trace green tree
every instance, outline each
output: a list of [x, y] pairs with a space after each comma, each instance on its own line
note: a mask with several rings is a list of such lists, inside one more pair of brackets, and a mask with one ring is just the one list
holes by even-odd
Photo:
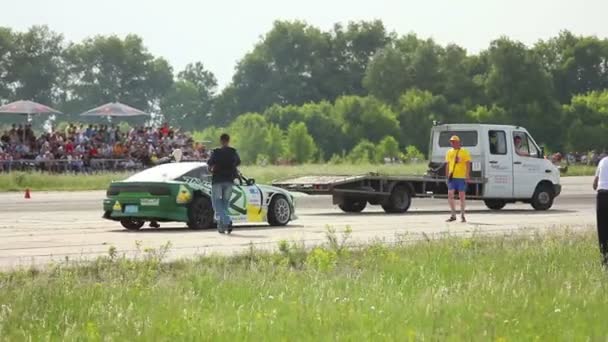
[[221, 115], [231, 115], [251, 111], [262, 111], [274, 104], [285, 105], [292, 104], [299, 105], [309, 101], [319, 101], [324, 98], [318, 84], [320, 79], [324, 78], [325, 65], [324, 61], [329, 57], [330, 47], [329, 35], [323, 33], [318, 29], [299, 21], [290, 22], [276, 21], [272, 30], [265, 35], [261, 42], [238, 63], [230, 86], [223, 95], [218, 110], [222, 111]]
[[467, 116], [468, 120], [478, 123], [493, 124], [510, 124], [510, 117], [506, 111], [502, 108], [495, 105], [490, 106], [492, 107], [478, 105], [474, 108], [467, 111]]
[[572, 151], [588, 151], [593, 149], [602, 151], [608, 149], [608, 143], [605, 136], [608, 129], [608, 91], [598, 91], [583, 95], [578, 95], [573, 97], [570, 105], [564, 105], [565, 119], [565, 126], [567, 129], [567, 147]]
[[345, 143], [344, 145], [346, 150], [351, 150], [360, 140], [367, 139], [373, 142], [377, 142], [387, 135], [399, 136], [399, 123], [395, 114], [390, 107], [375, 98], [371, 97], [344, 96], [336, 100], [334, 114], [343, 124], [342, 130]]
[[564, 104], [569, 102], [574, 95], [597, 90], [602, 90], [608, 87], [608, 40], [604, 39], [601, 40], [594, 36], [588, 37], [576, 36], [568, 31], [562, 31], [558, 36], [545, 41], [540, 41], [535, 45], [534, 50], [541, 58], [544, 67], [552, 76], [554, 83], [556, 96], [560, 103]]
[[553, 149], [559, 149], [562, 139], [561, 124], [562, 118], [561, 109], [553, 96], [553, 86], [551, 77], [542, 65], [540, 57], [521, 43], [512, 41], [506, 38], [502, 38], [492, 42], [488, 51], [482, 53], [488, 62], [489, 70], [485, 80], [485, 87], [487, 96], [490, 101], [508, 112], [510, 117], [510, 123], [523, 126], [530, 130], [541, 143], [546, 143]]
[[14, 75], [11, 74], [12, 64], [12, 59], [11, 59], [14, 49], [14, 33], [8, 28], [0, 27], [0, 102], [7, 102], [14, 97], [12, 97], [12, 90], [9, 84], [13, 81]]
[[26, 99], [49, 104], [53, 104], [59, 100], [58, 95], [66, 90], [61, 88], [60, 80], [63, 72], [63, 36], [52, 31], [46, 26], [34, 26], [25, 32], [17, 32], [10, 35], [10, 31], [4, 30], [0, 35], [0, 43], [10, 50], [0, 52], [1, 63], [9, 67], [0, 67], [0, 77], [6, 81], [11, 93], [4, 95], [9, 95], [10, 100]]
[[351, 163], [361, 164], [368, 163], [372, 163], [377, 161], [376, 152], [376, 145], [368, 140], [364, 139], [357, 144], [352, 150], [349, 154], [347, 158]]
[[418, 149], [414, 146], [413, 145], [409, 145], [408, 147], [407, 145], [404, 155], [404, 159], [408, 162], [420, 162], [424, 160], [424, 154]]
[[238, 117], [229, 127], [229, 132], [231, 132], [232, 140], [233, 145], [238, 149], [242, 162], [246, 164], [256, 163], [257, 155], [265, 152], [264, 142], [268, 134], [268, 123], [262, 115], [255, 113], [248, 113]]
[[179, 73], [176, 81], [166, 95], [162, 98], [161, 105], [162, 111], [165, 116], [172, 124], [185, 126], [193, 128], [202, 128], [216, 121], [212, 117], [212, 111], [217, 82], [214, 75], [205, 69], [202, 63], [198, 62], [194, 64], [188, 64], [185, 69]]
[[309, 134], [306, 125], [300, 122], [296, 123], [294, 122], [288, 127], [286, 142], [287, 156], [298, 163], [305, 163], [311, 161], [317, 149], [313, 139]]
[[458, 118], [449, 116], [449, 107], [444, 97], [440, 95], [434, 95], [428, 91], [422, 91], [417, 89], [413, 89], [408, 91], [400, 97], [397, 110], [399, 121], [402, 127], [401, 137], [400, 141], [401, 145], [412, 145], [426, 153], [428, 149], [428, 139], [429, 133], [434, 121], [445, 122], [457, 122]]
[[381, 140], [377, 147], [376, 152], [376, 156], [378, 161], [382, 161], [386, 158], [398, 158], [400, 155], [399, 145], [397, 140], [393, 136], [388, 136]]
[[76, 112], [102, 104], [106, 102], [121, 101], [140, 109], [148, 111], [157, 111], [161, 99], [171, 87], [173, 80], [172, 70], [167, 61], [161, 58], [155, 58], [144, 46], [140, 37], [133, 35], [128, 35], [124, 40], [114, 36], [99, 36], [88, 39], [81, 43], [70, 46], [67, 52], [67, 58], [70, 74], [69, 97], [68, 95], [69, 107], [72, 111]]
[[335, 25], [331, 33], [331, 63], [322, 83], [324, 91], [324, 98], [328, 100], [333, 100], [343, 94], [364, 96], [367, 95], [367, 91], [363, 86], [363, 79], [369, 63], [377, 51], [381, 49], [392, 41], [393, 37], [387, 33], [383, 23], [378, 20], [373, 21], [367, 21], [349, 22], [346, 28], [339, 24]]
[[284, 133], [278, 125], [271, 124], [268, 128], [266, 136], [264, 141], [265, 145], [265, 154], [268, 156], [269, 162], [273, 164], [277, 162], [284, 153], [284, 146], [285, 140]]
[[397, 103], [400, 95], [410, 88], [416, 88], [433, 92], [438, 92], [443, 88], [444, 78], [441, 72], [440, 64], [443, 53], [443, 48], [430, 39], [426, 40], [419, 40], [416, 35], [411, 34], [400, 38], [387, 46], [376, 54], [368, 66], [364, 80], [364, 86], [369, 90], [370, 94], [391, 104]]

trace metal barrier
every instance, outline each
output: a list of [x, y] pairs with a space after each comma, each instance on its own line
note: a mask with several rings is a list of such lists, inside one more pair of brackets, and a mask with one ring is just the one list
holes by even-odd
[[19, 160], [0, 160], [0, 171], [5, 173], [17, 171], [28, 172], [36, 171], [40, 172], [61, 173], [95, 173], [108, 172], [131, 171], [137, 171], [145, 168], [141, 161], [130, 159], [105, 159], [73, 160], [62, 159], [54, 160], [35, 160], [21, 159]]
[[[35, 171], [39, 172], [60, 173], [92, 173], [115, 172], [130, 172], [142, 170], [149, 166], [144, 165], [141, 161], [133, 159], [97, 159], [93, 158], [88, 160], [73, 160], [61, 159], [44, 161], [26, 159], [14, 160], [0, 160], [0, 173], [6, 173], [18, 171], [25, 172], [30, 172]], [[205, 161], [189, 158], [183, 158], [182, 161]]]

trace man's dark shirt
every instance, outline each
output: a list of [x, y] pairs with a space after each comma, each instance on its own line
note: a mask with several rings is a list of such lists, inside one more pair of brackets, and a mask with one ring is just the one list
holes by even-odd
[[237, 176], [237, 167], [241, 164], [240, 158], [236, 150], [231, 147], [223, 147], [214, 149], [208, 162], [209, 169], [212, 170], [212, 183], [217, 183], [228, 182], [232, 183]]

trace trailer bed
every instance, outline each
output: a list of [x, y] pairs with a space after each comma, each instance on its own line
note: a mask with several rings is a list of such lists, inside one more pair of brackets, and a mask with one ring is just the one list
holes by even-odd
[[[289, 191], [306, 193], [313, 195], [331, 194], [348, 192], [357, 193], [365, 193], [379, 195], [390, 195], [390, 191], [387, 191], [387, 185], [402, 182], [406, 182], [412, 184], [417, 184], [420, 191], [415, 191], [415, 195], [421, 196], [426, 193], [424, 185], [428, 183], [439, 184], [446, 184], [446, 177], [440, 177], [424, 175], [382, 175], [374, 173], [359, 175], [328, 175], [306, 176], [272, 182], [272, 185]], [[473, 179], [470, 184], [481, 184], [484, 182], [479, 179]], [[358, 184], [357, 188], [353, 189], [344, 188], [350, 184]], [[370, 185], [368, 188], [365, 184]]]

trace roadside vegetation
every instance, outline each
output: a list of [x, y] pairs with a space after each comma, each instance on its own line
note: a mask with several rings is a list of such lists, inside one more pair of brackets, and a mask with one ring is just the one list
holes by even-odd
[[281, 242], [276, 253], [256, 251], [253, 247], [247, 253], [232, 257], [211, 256], [189, 261], [163, 262], [170, 245], [154, 250], [141, 248], [136, 260], [124, 258], [111, 246], [106, 256], [86, 265], [55, 264], [43, 270], [19, 270], [0, 274], [0, 336], [6, 340], [127, 340], [131, 341], [170, 340], [427, 340], [605, 340], [608, 336], [603, 319], [608, 313], [607, 273], [599, 266], [595, 237], [590, 233], [562, 232], [546, 235], [457, 238], [453, 237], [412, 243], [402, 242], [390, 247], [379, 243], [355, 249], [349, 247], [349, 230], [340, 233], [328, 230], [326, 244], [310, 250], [297, 243]]

